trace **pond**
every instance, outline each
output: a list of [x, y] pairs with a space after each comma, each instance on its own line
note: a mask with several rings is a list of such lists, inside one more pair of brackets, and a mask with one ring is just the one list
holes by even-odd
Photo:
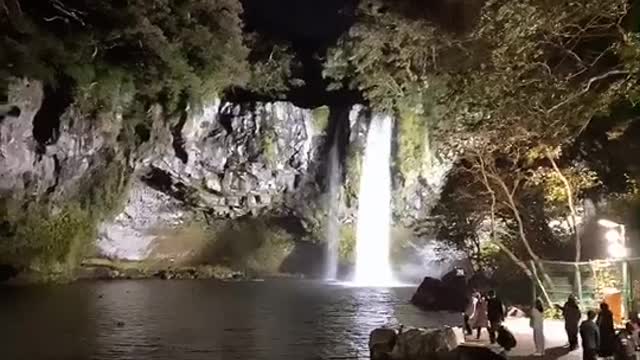
[[169, 359], [173, 360], [258, 359], [349, 359], [368, 358], [368, 333], [377, 326], [415, 323], [410, 325], [438, 325], [451, 320], [451, 315], [422, 313], [407, 304], [415, 288], [363, 288], [342, 286], [313, 281], [287, 279], [258, 282], [178, 281], [147, 280], [143, 281], [81, 282], [63, 286], [0, 288], [0, 336], [2, 359], [48, 360], [95, 359]]

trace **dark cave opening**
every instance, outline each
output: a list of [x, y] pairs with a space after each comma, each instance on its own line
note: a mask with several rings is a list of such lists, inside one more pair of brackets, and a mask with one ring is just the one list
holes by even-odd
[[54, 144], [59, 137], [61, 118], [64, 113], [74, 100], [73, 95], [73, 82], [69, 79], [59, 78], [56, 88], [48, 84], [44, 88], [44, 96], [42, 104], [39, 110], [33, 120], [33, 136], [38, 145], [37, 149], [40, 154], [44, 153], [47, 145]]
[[187, 119], [188, 115], [186, 111], [183, 111], [178, 122], [171, 130], [172, 138], [172, 145], [176, 156], [185, 164], [188, 162], [188, 154], [185, 148], [185, 143], [184, 139], [182, 135], [182, 131]]

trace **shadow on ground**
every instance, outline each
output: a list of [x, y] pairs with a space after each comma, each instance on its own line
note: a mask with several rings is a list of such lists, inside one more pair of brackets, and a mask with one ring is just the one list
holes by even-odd
[[545, 351], [544, 357], [538, 356], [529, 355], [521, 356], [515, 355], [517, 356], [509, 356], [509, 359], [527, 360], [532, 359], [546, 359], [544, 360], [551, 359], [558, 359], [569, 354], [569, 348], [562, 346], [560, 347], [555, 347], [547, 349]]

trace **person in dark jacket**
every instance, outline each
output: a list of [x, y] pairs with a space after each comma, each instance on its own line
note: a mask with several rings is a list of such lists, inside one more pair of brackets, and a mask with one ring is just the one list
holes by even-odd
[[562, 312], [565, 324], [565, 329], [568, 338], [570, 351], [576, 350], [578, 343], [578, 330], [580, 322], [581, 317], [581, 313], [577, 303], [574, 296], [570, 295], [566, 303], [560, 309]]
[[589, 310], [587, 314], [587, 319], [582, 322], [580, 326], [580, 335], [582, 339], [583, 356], [583, 360], [596, 360], [599, 347], [600, 347], [600, 335], [598, 326], [594, 322], [596, 315], [593, 310]]
[[597, 318], [596, 323], [598, 325], [600, 336], [600, 345], [598, 353], [600, 357], [612, 357], [614, 350], [616, 338], [615, 333], [613, 319], [613, 313], [609, 309], [609, 305], [604, 302], [600, 304], [600, 311]]
[[490, 341], [492, 345], [496, 342], [496, 334], [501, 325], [504, 320], [504, 307], [502, 302], [496, 295], [494, 290], [490, 290], [488, 293], [488, 299], [487, 312], [489, 323], [489, 329]]

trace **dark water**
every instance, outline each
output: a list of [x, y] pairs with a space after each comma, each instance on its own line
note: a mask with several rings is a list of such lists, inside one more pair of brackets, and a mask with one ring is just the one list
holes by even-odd
[[367, 344], [369, 332], [377, 326], [398, 323], [403, 316], [415, 316], [414, 311], [407, 303], [414, 288], [376, 289], [342, 287], [308, 281], [278, 280], [261, 282], [223, 283], [212, 281], [149, 281], [87, 282], [58, 287], [0, 288], [0, 359], [23, 359], [27, 360], [54, 359], [66, 360], [85, 359], [155, 359], [196, 360], [235, 359], [352, 359], [368, 357]]

